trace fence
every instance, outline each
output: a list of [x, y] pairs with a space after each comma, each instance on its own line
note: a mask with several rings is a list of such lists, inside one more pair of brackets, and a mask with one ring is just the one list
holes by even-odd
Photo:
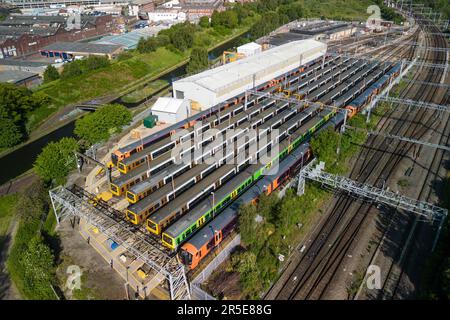
[[218, 267], [221, 264], [229, 257], [231, 252], [234, 248], [240, 244], [241, 240], [240, 235], [236, 235], [232, 241], [228, 243], [206, 267], [200, 274], [196, 276], [196, 278], [192, 280], [190, 285], [191, 289], [191, 297], [196, 300], [214, 300], [216, 299], [204, 291], [200, 288], [200, 284], [204, 282]]

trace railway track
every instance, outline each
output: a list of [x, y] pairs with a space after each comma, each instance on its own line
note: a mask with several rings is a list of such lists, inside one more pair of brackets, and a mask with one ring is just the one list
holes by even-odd
[[[337, 201], [325, 224], [320, 229], [312, 244], [301, 258], [297, 266], [284, 283], [283, 289], [274, 297], [280, 299], [321, 299], [329, 286], [331, 281], [335, 276], [345, 257], [354, 244], [355, 239], [365, 224], [369, 214], [373, 210], [372, 206], [364, 203], [355, 205], [354, 200], [346, 196], [340, 196]], [[379, 137], [374, 137], [369, 140], [375, 148], [367, 148], [360, 153], [359, 159], [364, 159], [361, 165], [355, 166], [352, 172], [352, 176], [356, 175], [359, 181], [373, 180], [374, 175], [376, 178], [375, 183], [381, 178], [390, 176], [398, 166], [401, 160], [411, 151], [412, 147], [404, 142], [394, 143], [397, 147], [395, 152], [391, 152], [386, 144], [386, 139]], [[408, 113], [406, 117], [400, 118], [394, 124], [390, 131], [419, 139], [426, 133], [435, 120], [433, 114], [421, 109], [416, 112]], [[413, 98], [426, 101], [432, 99], [436, 93], [434, 89], [427, 94], [425, 90], [420, 90], [418, 86], [412, 83], [404, 90], [405, 95], [413, 90], [418, 92]], [[431, 71], [425, 76], [424, 81], [434, 80], [437, 76]], [[432, 37], [426, 45], [444, 45]], [[387, 220], [392, 222], [396, 212], [390, 211]], [[383, 125], [385, 131], [390, 122], [386, 121]], [[434, 61], [439, 61], [441, 57], [434, 57]], [[391, 110], [388, 116], [392, 116], [395, 110]], [[439, 55], [439, 53], [431, 53], [431, 55]], [[333, 244], [327, 246], [327, 242]], [[381, 167], [380, 163], [385, 163]]]

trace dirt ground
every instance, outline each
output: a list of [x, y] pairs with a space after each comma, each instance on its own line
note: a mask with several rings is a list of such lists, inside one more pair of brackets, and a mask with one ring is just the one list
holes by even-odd
[[[88, 289], [90, 297], [94, 299], [119, 300], [126, 299], [126, 293], [123, 279], [109, 266], [106, 262], [82, 237], [76, 228], [73, 229], [68, 219], [60, 225], [59, 230], [62, 250], [61, 255], [62, 262], [59, 268], [58, 273], [63, 280], [67, 278], [67, 267], [71, 265], [76, 265], [80, 267], [82, 271], [82, 288]], [[70, 296], [70, 292], [63, 286], [66, 294]]]
[[238, 300], [242, 299], [242, 294], [240, 289], [239, 280], [239, 274], [236, 272], [227, 272], [226, 268], [230, 260], [226, 260], [225, 262], [221, 264], [217, 270], [210, 276], [208, 280], [203, 283], [203, 289], [209, 293], [213, 296], [219, 299], [228, 300]]

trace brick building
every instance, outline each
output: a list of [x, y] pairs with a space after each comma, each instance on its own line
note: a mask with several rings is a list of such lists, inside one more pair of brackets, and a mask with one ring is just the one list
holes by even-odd
[[[115, 27], [112, 16], [108, 15], [98, 16], [81, 16], [79, 22], [70, 17], [64, 16], [38, 16], [10, 15], [5, 20], [0, 22], [0, 59], [11, 57], [22, 56], [36, 52], [43, 47], [59, 41], [72, 42], [103, 35], [113, 32]], [[71, 24], [71, 22], [75, 21], [75, 24]]]

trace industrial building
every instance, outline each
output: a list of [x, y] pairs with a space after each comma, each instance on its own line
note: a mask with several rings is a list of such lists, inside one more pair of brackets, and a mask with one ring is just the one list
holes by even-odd
[[355, 26], [351, 24], [340, 22], [317, 20], [313, 21], [310, 21], [291, 23], [288, 28], [279, 33], [270, 36], [267, 42], [273, 46], [278, 46], [289, 42], [308, 39], [312, 39], [320, 41], [328, 40], [329, 41], [333, 41], [352, 36], [357, 30]]
[[0, 83], [11, 83], [16, 85], [23, 86], [30, 88], [35, 86], [41, 83], [43, 81], [42, 80], [37, 73], [33, 73], [24, 71], [14, 71], [8, 70], [6, 71], [0, 71]]
[[111, 59], [119, 54], [123, 51], [123, 47], [119, 45], [105, 44], [86, 43], [70, 42], [58, 42], [47, 46], [41, 49], [40, 52], [42, 56], [53, 57], [60, 58], [64, 60], [70, 59], [76, 56], [90, 56], [88, 55], [106, 56]]
[[21, 71], [35, 73], [38, 73], [41, 77], [50, 63], [38, 61], [30, 61], [14, 59], [0, 59], [0, 71]]
[[312, 37], [317, 40], [338, 40], [342, 38], [349, 37], [356, 32], [356, 28], [353, 25], [345, 23], [323, 21], [318, 23], [303, 26], [291, 29], [290, 32]]
[[98, 16], [92, 16], [82, 15], [80, 19], [80, 25], [75, 24], [73, 29], [67, 30], [69, 17], [60, 15], [54, 16], [10, 15], [0, 22], [0, 59], [11, 57], [23, 56], [28, 54], [37, 52], [44, 46], [60, 41], [72, 42], [104, 35], [110, 33], [114, 30], [114, 26], [112, 16], [108, 15]]
[[166, 97], [160, 97], [155, 103], [152, 108], [151, 111], [153, 115], [158, 117], [158, 121], [165, 123], [172, 124], [176, 123], [185, 119], [190, 115], [190, 110], [191, 106], [189, 101], [185, 99], [177, 99]]
[[118, 35], [111, 35], [103, 37], [98, 40], [90, 42], [92, 43], [99, 44], [103, 44], [118, 45], [122, 47], [127, 50], [134, 49], [136, 48], [138, 43], [141, 38], [147, 39], [148, 38], [156, 35], [160, 31], [167, 27], [161, 26], [152, 26], [150, 27], [136, 29], [126, 33]]
[[178, 80], [173, 83], [173, 96], [178, 99], [189, 99], [202, 110], [204, 110], [234, 97], [248, 89], [252, 88], [277, 77], [291, 70], [316, 59], [322, 56], [326, 53], [327, 48], [326, 44], [313, 40], [304, 40], [289, 43], [265, 51], [243, 59]]

